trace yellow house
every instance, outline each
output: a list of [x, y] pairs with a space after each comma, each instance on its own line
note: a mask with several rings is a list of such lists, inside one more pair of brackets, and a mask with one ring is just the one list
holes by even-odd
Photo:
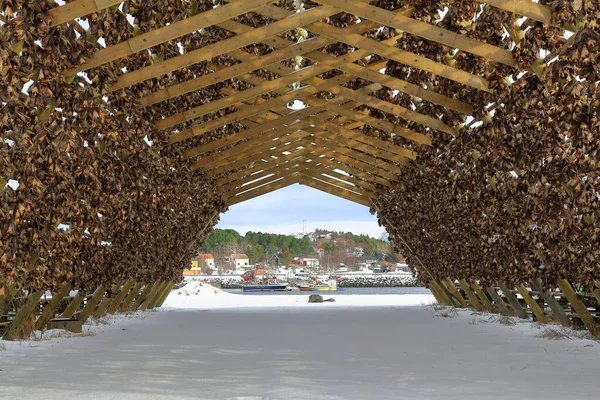
[[197, 257], [192, 258], [191, 263], [189, 269], [184, 269], [183, 274], [184, 276], [188, 276], [199, 275], [202, 273], [202, 266], [208, 267], [214, 269], [214, 257], [210, 254], [198, 254]]

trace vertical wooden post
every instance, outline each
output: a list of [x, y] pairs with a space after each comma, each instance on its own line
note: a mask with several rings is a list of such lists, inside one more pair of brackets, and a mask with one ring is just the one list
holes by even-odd
[[69, 293], [71, 286], [69, 283], [65, 283], [59, 290], [53, 294], [52, 298], [43, 310], [40, 316], [37, 320], [35, 326], [35, 330], [40, 330], [45, 329], [48, 323], [54, 316], [55, 311], [59, 307], [62, 300]]
[[161, 297], [161, 298], [157, 304], [156, 307], [162, 307], [162, 306], [168, 297], [171, 292], [172, 288], [173, 290], [174, 283], [172, 280], [168, 285], [165, 291]]
[[12, 288], [11, 286], [0, 289], [1, 294], [0, 295], [0, 319], [8, 309], [13, 299], [17, 292], [17, 291], [13, 286]]
[[511, 292], [503, 282], [499, 286], [507, 300], [512, 307], [518, 317], [522, 319], [528, 319], [528, 314], [522, 307], [515, 295]]
[[77, 294], [73, 297], [71, 301], [65, 310], [61, 315], [61, 317], [66, 318], [72, 318], [75, 313], [78, 309], [80, 305], [83, 301], [85, 299], [85, 295], [82, 295], [80, 289]]
[[569, 301], [571, 305], [591, 334], [596, 337], [600, 337], [600, 327], [594, 320], [593, 316], [588, 310], [584, 303], [581, 301], [569, 282], [565, 279], [559, 281], [559, 286], [561, 290], [565, 296]]
[[171, 282], [167, 281], [166, 281], [159, 290], [153, 300], [149, 303], [148, 308], [149, 309], [157, 308], [156, 307], [158, 303], [163, 297], [164, 293], [168, 288]]
[[130, 292], [125, 298], [119, 308], [119, 312], [124, 312], [128, 311], [131, 307], [134, 300], [139, 294], [141, 289], [143, 285], [141, 282], [136, 284], [135, 285]]
[[39, 307], [39, 302], [44, 292], [42, 291], [38, 291], [30, 294], [22, 306], [18, 310], [14, 320], [10, 324], [3, 337], [6, 340], [23, 339], [27, 338], [34, 329], [34, 324], [33, 315], [37, 307]]
[[143, 311], [147, 310], [147, 309], [154, 299], [159, 293], [165, 284], [160, 281], [156, 281], [152, 287], [152, 288], [150, 292], [147, 297], [143, 300], [142, 304], [139, 306], [139, 310]]
[[487, 291], [493, 299], [497, 307], [499, 308], [502, 315], [513, 316], [515, 316], [515, 313], [513, 309], [509, 307], [509, 305], [505, 303], [501, 296], [496, 292], [495, 288], [491, 287], [487, 287]]
[[96, 288], [91, 298], [89, 298], [87, 303], [77, 318], [83, 323], [85, 323], [94, 310], [98, 304], [100, 300], [106, 291], [106, 288], [101, 285]]
[[118, 310], [122, 303], [124, 299], [128, 294], [130, 290], [134, 283], [133, 281], [129, 280], [124, 284], [119, 292], [114, 298], [109, 306], [108, 305], [107, 312], [110, 314], [114, 314]]
[[517, 289], [536, 317], [539, 322], [544, 323], [548, 323], [549, 321], [548, 317], [544, 313], [543, 309], [539, 305], [531, 296], [528, 290], [521, 283], [517, 288]]
[[465, 279], [460, 279], [459, 282], [461, 287], [466, 294], [469, 299], [472, 306], [475, 310], [480, 312], [484, 311], [484, 309], [477, 297], [473, 292], [468, 284]]
[[446, 279], [441, 282], [446, 285], [445, 286], [449, 294], [459, 302], [462, 307], [467, 308], [468, 308], [468, 305], [466, 301], [457, 289], [453, 281], [452, 281], [448, 278], [446, 278]]
[[474, 282], [472, 286], [475, 293], [481, 303], [485, 309], [489, 312], [494, 313], [498, 313], [498, 309], [494, 307], [487, 297], [487, 294], [477, 282]]
[[135, 301], [133, 305], [131, 306], [130, 310], [133, 311], [137, 311], [137, 310], [148, 296], [149, 296], [154, 287], [154, 285], [147, 284], [142, 292]]
[[532, 281], [532, 287], [537, 291], [539, 295], [551, 309], [558, 320], [563, 326], [568, 327], [572, 325], [570, 320], [562, 306], [558, 303], [553, 294], [544, 289], [542, 282], [540, 278], [537, 278]]

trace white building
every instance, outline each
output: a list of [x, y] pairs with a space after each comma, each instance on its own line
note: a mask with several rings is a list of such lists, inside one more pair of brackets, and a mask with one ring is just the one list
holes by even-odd
[[235, 253], [226, 258], [231, 268], [239, 270], [246, 269], [249, 267], [249, 257], [245, 254], [237, 254]]

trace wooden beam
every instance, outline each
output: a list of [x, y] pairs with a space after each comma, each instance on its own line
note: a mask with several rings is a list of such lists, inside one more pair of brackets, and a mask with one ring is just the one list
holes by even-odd
[[71, 285], [66, 283], [56, 292], [54, 292], [51, 299], [48, 303], [44, 308], [41, 314], [37, 320], [36, 319], [35, 328], [37, 330], [41, 330], [45, 329], [48, 323], [53, 317], [56, 310], [59, 306], [63, 298], [68, 295]]
[[234, 205], [271, 192], [289, 186], [298, 182], [298, 176], [293, 174], [272, 184], [261, 187], [249, 192], [236, 196], [227, 199], [228, 206]]
[[[238, 192], [249, 187], [255, 182], [259, 182], [272, 175], [277, 175], [289, 170], [297, 168], [300, 164], [297, 162], [288, 162], [284, 163], [280, 163], [274, 164], [269, 167], [264, 169], [256, 174], [250, 175], [223, 186], [219, 187], [219, 191], [227, 195], [228, 192]], [[296, 158], [302, 161], [302, 164], [306, 162], [301, 158]]]
[[550, 7], [528, 0], [486, 0], [485, 3], [494, 7], [517, 14], [548, 25], [554, 25], [552, 22], [552, 13]]
[[600, 326], [595, 321], [593, 315], [589, 311], [583, 302], [581, 301], [569, 282], [565, 279], [559, 281], [559, 286], [562, 292], [569, 302], [586, 327], [592, 335], [599, 339], [600, 336]]
[[496, 313], [499, 311], [496, 307], [495, 308], [487, 297], [487, 294], [476, 281], [472, 285], [472, 287], [475, 293], [483, 306], [488, 312], [492, 313]]
[[431, 280], [429, 289], [434, 293], [434, 296], [438, 302], [440, 304], [453, 307], [453, 303], [450, 298], [442, 288], [435, 280]]
[[129, 280], [122, 286], [122, 288], [121, 289], [109, 306], [107, 310], [108, 314], [114, 314], [118, 309], [122, 303], [124, 298], [129, 292], [134, 283], [133, 281]]
[[316, 87], [319, 90], [326, 90], [332, 93], [354, 101], [358, 102], [410, 121], [423, 125], [432, 129], [438, 130], [452, 135], [456, 135], [455, 129], [445, 124], [439, 119], [415, 112], [400, 106], [377, 98], [373, 96], [364, 95], [359, 92], [336, 85], [330, 83], [326, 81]]
[[224, 194], [227, 196], [233, 196], [241, 194], [262, 186], [273, 182], [286, 177], [293, 173], [298, 172], [300, 168], [297, 166], [292, 166], [292, 167], [284, 169], [279, 170], [279, 171], [261, 176], [259, 180], [254, 181], [248, 184], [235, 189], [229, 193]]
[[364, 199], [360, 196], [356, 194], [346, 191], [335, 186], [329, 185], [323, 182], [312, 179], [308, 177], [303, 177], [299, 180], [301, 184], [311, 187], [315, 189], [344, 199], [367, 207], [371, 206], [370, 200], [365, 198]]
[[431, 24], [400, 15], [391, 13], [390, 11], [364, 3], [359, 3], [353, 0], [318, 0], [319, 3], [338, 8], [338, 9], [397, 29], [449, 47], [453, 49], [455, 48], [487, 59], [496, 62], [511, 66], [515, 66], [516, 64], [510, 51], [470, 38]]
[[332, 160], [332, 157], [323, 154], [323, 150], [313, 150], [314, 154], [306, 156], [316, 164], [322, 164], [334, 169], [338, 169], [348, 173], [354, 176], [357, 176], [369, 182], [378, 183], [386, 187], [391, 187], [390, 181], [362, 170], [352, 165], [345, 163], [343, 163], [339, 160]]
[[15, 295], [17, 294], [17, 289], [11, 286], [0, 288], [0, 319], [9, 308]]
[[225, 186], [234, 185], [240, 185], [252, 179], [255, 175], [272, 168], [285, 165], [297, 159], [310, 152], [309, 150], [303, 149], [302, 150], [298, 150], [286, 155], [267, 161], [259, 163], [251, 167], [226, 176], [217, 180], [215, 183], [216, 186], [222, 188]]
[[529, 291], [522, 284], [518, 286], [517, 285], [517, 289], [539, 322], [544, 323], [548, 323], [549, 321], [548, 317], [544, 313], [543, 309], [539, 305], [532, 297]]
[[160, 308], [168, 297], [174, 285], [174, 282], [169, 282], [162, 296], [159, 300], [156, 305], [156, 307]]
[[137, 282], [133, 287], [126, 297], [125, 297], [123, 301], [119, 306], [119, 312], [125, 312], [130, 310], [131, 309], [136, 297], [140, 296], [140, 290], [144, 287], [144, 283], [142, 282]]
[[65, 310], [61, 315], [62, 318], [72, 318], [85, 298], [85, 294], [81, 294], [81, 290], [78, 290], [78, 292], [72, 299]]
[[317, 145], [335, 152], [369, 164], [372, 168], [381, 169], [392, 174], [394, 176], [399, 174], [399, 167], [386, 161], [376, 158], [376, 156], [370, 153], [366, 153], [360, 152], [352, 148], [351, 142], [346, 142], [347, 139], [341, 137], [335, 138], [327, 137], [327, 135], [322, 135], [318, 136], [313, 136], [309, 139]]
[[311, 31], [320, 35], [326, 36], [344, 43], [361, 48], [367, 48], [379, 55], [406, 65], [426, 71], [483, 91], [490, 92], [489, 83], [486, 79], [479, 76], [470, 74], [466, 72], [431, 60], [425, 57], [384, 44], [376, 40], [367, 38], [357, 34], [349, 34], [340, 29], [327, 24], [320, 24], [316, 29], [311, 24]]
[[397, 181], [400, 174], [398, 174], [375, 168], [367, 162], [359, 160], [343, 154], [320, 148], [315, 145], [310, 144], [306, 144], [304, 147], [311, 150], [323, 155], [336, 159], [336, 160], [362, 170], [368, 173], [373, 175], [377, 175], [389, 181]]
[[77, 318], [83, 323], [85, 323], [89, 317], [93, 312], [106, 292], [106, 288], [100, 284], [96, 289], [92, 296], [88, 300], [86, 305], [81, 312]]
[[[288, 17], [270, 24], [246, 32], [201, 48], [131, 72], [123, 76], [114, 87], [116, 89], [128, 86], [178, 70], [203, 61], [209, 60], [213, 58], [257, 42], [265, 41], [272, 36], [279, 34], [327, 17], [335, 12], [333, 8], [327, 7], [320, 7], [310, 9], [301, 13], [291, 13]], [[245, 2], [241, 2], [215, 8], [215, 11], [222, 7], [235, 6], [241, 7]], [[252, 0], [263, 4], [265, 0]], [[215, 21], [212, 25], [221, 21]], [[208, 11], [199, 15], [211, 12]]]
[[315, 172], [307, 168], [303, 169], [305, 170], [300, 171], [300, 174], [308, 178], [313, 179], [326, 184], [338, 187], [345, 190], [356, 194], [364, 197], [370, 199], [374, 196], [374, 194], [363, 190], [359, 187], [355, 185], [343, 181], [328, 177], [323, 175], [318, 172]]
[[309, 123], [314, 124], [327, 131], [349, 139], [364, 143], [377, 148], [384, 153], [387, 152], [412, 160], [416, 159], [417, 153], [411, 150], [394, 144], [375, 137], [369, 136], [360, 132], [344, 128], [329, 121], [320, 121], [314, 118], [309, 117], [304, 119]]
[[139, 308], [139, 310], [144, 311], [151, 307], [149, 306], [154, 303], [157, 296], [159, 296], [162, 291], [167, 284], [166, 282], [158, 281], [153, 286], [153, 288], [151, 292], [148, 296], [142, 303]]
[[543, 284], [540, 278], [537, 278], [532, 281], [532, 287], [537, 291], [539, 295], [551, 309], [554, 315], [563, 326], [567, 327], [571, 327], [571, 321], [567, 315], [564, 309], [558, 302], [554, 296], [554, 294], [544, 289]]
[[234, 123], [246, 118], [259, 114], [277, 106], [284, 105], [295, 100], [303, 98], [318, 92], [316, 88], [309, 86], [305, 87], [291, 91], [287, 94], [268, 101], [250, 108], [247, 108], [241, 111], [234, 112], [223, 117], [214, 119], [206, 122], [200, 125], [195, 125], [190, 128], [174, 134], [169, 137], [169, 143], [172, 144], [197, 136], [210, 131], [214, 129], [225, 125]]
[[39, 305], [39, 301], [44, 292], [43, 291], [40, 291], [29, 294], [26, 299], [26, 300], [17, 311], [16, 317], [12, 320], [2, 338], [5, 340], [26, 339], [34, 329], [35, 323], [33, 319], [34, 312]]
[[502, 291], [507, 300], [515, 312], [518, 317], [522, 319], [528, 319], [529, 317], [526, 311], [522, 307], [518, 300], [514, 294], [503, 282], [498, 285]]
[[52, 21], [50, 27], [53, 27], [102, 10], [121, 3], [124, 1], [122, 0], [76, 0], [63, 5], [48, 10], [48, 14], [52, 17]]
[[250, 152], [255, 153], [264, 150], [286, 143], [291, 140], [289, 135], [304, 129], [305, 123], [298, 123], [288, 126], [279, 127], [265, 134], [256, 136], [244, 142], [238, 142], [233, 146], [197, 160], [192, 165], [196, 168], [200, 168], [209, 169], [237, 159], [236, 156], [241, 156], [248, 155]]
[[[232, 170], [237, 169], [270, 157], [277, 156], [281, 157], [283, 152], [293, 151], [299, 147], [304, 145], [304, 141], [301, 139], [289, 144], [273, 149], [269, 149], [265, 151], [253, 154], [249, 154], [245, 157], [225, 165], [205, 171], [209, 176], [213, 177], [222, 174], [227, 173]], [[308, 133], [304, 132], [308, 137]]]
[[333, 179], [337, 181], [345, 182], [354, 186], [358, 189], [368, 194], [369, 197], [375, 197], [379, 191], [377, 187], [366, 181], [360, 180], [354, 177], [342, 174], [324, 165], [317, 165], [313, 162], [303, 164], [303, 168], [308, 171], [312, 172], [314, 177], [318, 177], [320, 179]]
[[243, 131], [231, 134], [224, 137], [191, 149], [185, 150], [183, 153], [184, 158], [192, 158], [213, 150], [231, 145], [245, 139], [249, 138], [267, 131], [271, 129], [275, 129], [281, 126], [295, 122], [300, 120], [319, 110], [319, 108], [305, 108], [305, 109], [294, 111], [286, 115], [279, 118]]
[[458, 291], [454, 282], [448, 278], [447, 278], [441, 282], [445, 287], [450, 295], [456, 299], [460, 304], [463, 308], [468, 308], [468, 304], [467, 302], [459, 291]]
[[[191, 164], [191, 168], [194, 170], [202, 168], [206, 171], [217, 170], [221, 172], [235, 168], [236, 165], [240, 166], [247, 162], [261, 156], [262, 152], [275, 151], [278, 153], [281, 151], [278, 146], [289, 144], [296, 148], [297, 144], [296, 141], [310, 135], [310, 133], [301, 130], [299, 131], [295, 128], [289, 128], [282, 131], [280, 137], [276, 141], [271, 140], [261, 143], [248, 142], [247, 144], [239, 145], [241, 150], [248, 150], [238, 152], [235, 156], [231, 156], [218, 162], [213, 162], [209, 164], [201, 164], [202, 159]], [[237, 163], [242, 161], [242, 164]], [[213, 172], [208, 173], [213, 174]]]
[[475, 310], [480, 312], [484, 311], [484, 309], [479, 300], [473, 291], [468, 283], [465, 279], [460, 279], [459, 282], [460, 286], [467, 296], [471, 305]]
[[273, 0], [246, 0], [246, 1], [220, 6], [185, 19], [146, 33], [141, 34], [125, 41], [105, 48], [97, 51], [83, 64], [64, 72], [63, 75], [67, 77], [133, 54], [169, 41], [193, 32], [230, 19], [257, 9]]
[[501, 314], [503, 315], [510, 316], [514, 316], [515, 314], [514, 310], [507, 304], [497, 292], [494, 287], [488, 287], [486, 290], [490, 296], [491, 296], [494, 301], [494, 303], [499, 309]]

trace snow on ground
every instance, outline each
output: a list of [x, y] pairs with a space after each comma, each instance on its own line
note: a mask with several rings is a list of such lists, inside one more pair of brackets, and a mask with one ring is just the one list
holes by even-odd
[[[235, 294], [226, 292], [207, 284], [196, 281], [192, 281], [183, 287], [172, 292], [167, 299], [163, 306], [167, 308], [192, 309], [248, 308], [265, 307], [270, 308], [309, 307], [313, 308], [359, 306], [410, 306], [433, 303], [435, 300], [433, 296], [428, 294], [394, 295], [337, 295], [333, 292], [307, 292], [306, 296]], [[309, 294], [320, 294], [325, 299], [333, 298], [336, 302], [328, 302], [320, 304], [308, 303]]]
[[[340, 306], [339, 302], [293, 306], [290, 302], [304, 296], [264, 296], [236, 295], [196, 285], [197, 296], [180, 294], [183, 289], [174, 290], [169, 299], [169, 307], [161, 310], [113, 317], [111, 323], [86, 326], [87, 336], [23, 342], [0, 342], [0, 398], [5, 399], [174, 399], [287, 400], [422, 399], [597, 399], [600, 368], [600, 342], [581, 339], [552, 340], [537, 337], [544, 329], [528, 322], [515, 324], [498, 316], [426, 305], [374, 307], [369, 295], [360, 296], [370, 307], [357, 306], [359, 299], [347, 300], [353, 306]], [[235, 309], [232, 304], [241, 300], [256, 306]], [[397, 302], [416, 303], [416, 298]], [[176, 304], [187, 305], [187, 309], [175, 308]]]

